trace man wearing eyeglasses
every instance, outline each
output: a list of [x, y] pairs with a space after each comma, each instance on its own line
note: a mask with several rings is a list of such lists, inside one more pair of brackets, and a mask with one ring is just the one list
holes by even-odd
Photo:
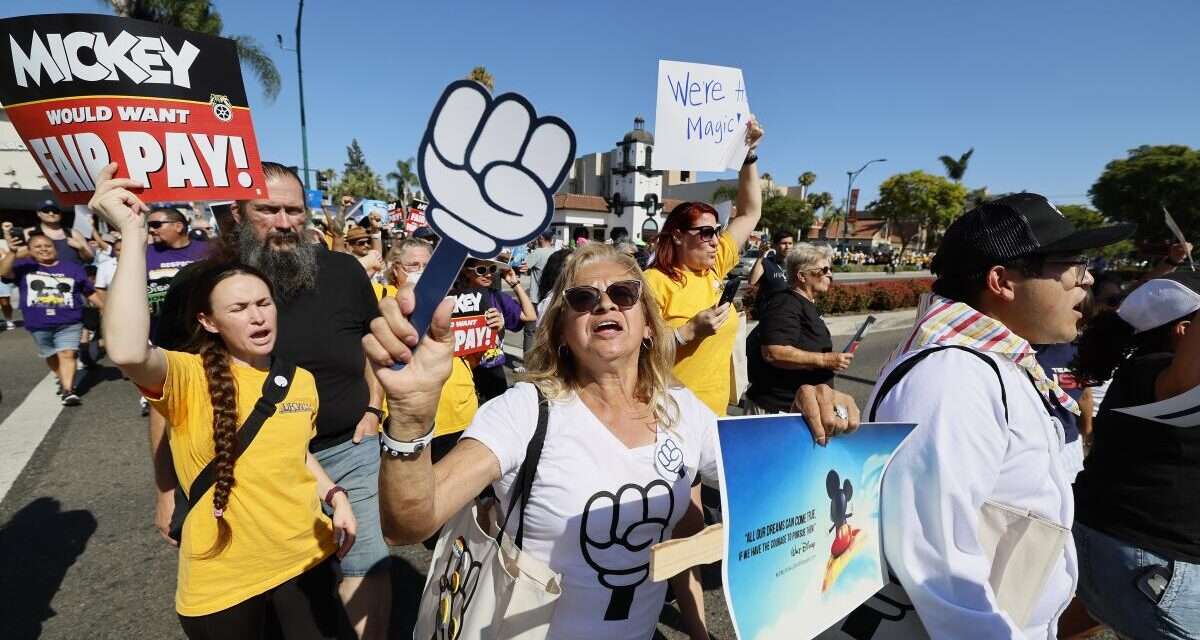
[[[961, 216], [946, 231], [931, 267], [937, 278], [931, 304], [879, 378], [863, 421], [900, 421], [918, 424], [894, 455], [881, 484], [883, 550], [898, 584], [885, 588], [884, 597], [910, 599], [917, 615], [881, 622], [890, 637], [971, 638], [977, 640], [1057, 637], [1058, 621], [1074, 593], [1078, 575], [1077, 555], [1069, 533], [1074, 517], [1072, 458], [1060, 412], [1079, 413], [1078, 405], [1038, 363], [1032, 344], [1070, 343], [1077, 335], [1082, 305], [1093, 282], [1083, 253], [1121, 240], [1134, 232], [1131, 224], [1078, 231], [1044, 196], [1022, 192], [984, 204]], [[1036, 537], [1031, 548], [1014, 544], [1028, 534]]]

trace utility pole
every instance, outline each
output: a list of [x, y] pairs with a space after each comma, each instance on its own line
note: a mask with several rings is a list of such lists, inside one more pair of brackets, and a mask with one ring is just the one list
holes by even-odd
[[881, 158], [870, 160], [856, 171], [847, 171], [848, 181], [847, 194], [845, 202], [845, 209], [843, 215], [843, 223], [842, 228], [843, 242], [848, 244], [849, 232], [848, 226], [849, 224], [850, 202], [853, 182], [870, 164], [878, 162], [887, 162], [886, 158]]
[[[301, 131], [302, 141], [303, 167], [303, 180], [306, 191], [310, 188], [309, 166], [306, 124], [301, 51], [301, 29], [304, 0], [299, 0], [298, 11], [295, 32], [296, 47], [294, 51], [296, 53], [297, 63]], [[286, 51], [293, 51], [283, 46], [283, 40], [281, 35], [277, 33], [277, 41], [280, 48]]]

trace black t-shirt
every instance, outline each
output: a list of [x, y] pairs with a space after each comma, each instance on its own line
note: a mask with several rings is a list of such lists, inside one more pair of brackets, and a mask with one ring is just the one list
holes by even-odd
[[1094, 423], [1094, 446], [1075, 484], [1076, 518], [1084, 524], [1135, 546], [1184, 562], [1200, 563], [1200, 428], [1174, 427], [1117, 412], [1113, 409], [1149, 404], [1156, 401], [1154, 388], [1157, 377], [1171, 362], [1173, 353], [1156, 353], [1133, 357], [1118, 369]]
[[[369, 391], [364, 377], [365, 363], [360, 339], [369, 331], [369, 322], [379, 314], [377, 302], [364, 269], [354, 257], [340, 252], [320, 251], [317, 255], [318, 274], [316, 288], [287, 301], [277, 300], [278, 335], [275, 348], [277, 353], [312, 373], [316, 381], [320, 405], [317, 418], [317, 433], [309, 447], [315, 452], [350, 440], [369, 403]], [[177, 274], [163, 304], [154, 343], [166, 349], [180, 350], [188, 338], [185, 305], [188, 285], [199, 263], [193, 263]]]
[[772, 296], [763, 304], [759, 323], [747, 339], [748, 370], [750, 385], [747, 394], [757, 405], [772, 411], [789, 411], [797, 388], [802, 385], [828, 384], [834, 375], [830, 369], [786, 369], [772, 366], [762, 358], [761, 347], [765, 345], [786, 345], [810, 352], [832, 352], [831, 336], [814, 303], [793, 291], [789, 290]]
[[788, 290], [789, 286], [786, 274], [778, 259], [776, 251], [770, 251], [763, 259], [761, 263], [763, 272], [756, 284], [756, 315], [760, 315], [765, 311], [767, 301], [777, 293]]

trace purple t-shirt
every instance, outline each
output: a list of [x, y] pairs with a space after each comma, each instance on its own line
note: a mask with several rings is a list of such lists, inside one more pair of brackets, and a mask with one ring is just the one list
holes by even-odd
[[160, 247], [153, 244], [148, 247], [146, 259], [148, 278], [148, 299], [151, 317], [157, 320], [171, 283], [175, 276], [183, 267], [206, 258], [209, 251], [209, 243], [192, 240], [188, 245], [180, 248]]
[[20, 304], [26, 329], [33, 332], [81, 322], [85, 296], [90, 296], [94, 289], [83, 268], [77, 264], [61, 260], [51, 265], [43, 265], [30, 258], [22, 258], [15, 261], [12, 268], [15, 281], [20, 288]]

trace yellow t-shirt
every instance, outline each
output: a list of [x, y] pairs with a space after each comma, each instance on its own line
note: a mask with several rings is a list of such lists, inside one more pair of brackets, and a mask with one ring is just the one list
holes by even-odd
[[[222, 553], [211, 559], [197, 559], [216, 541], [217, 525], [212, 513], [213, 488], [206, 492], [185, 521], [177, 575], [176, 610], [183, 616], [199, 616], [221, 611], [275, 587], [321, 563], [336, 550], [331, 522], [322, 512], [315, 479], [305, 464], [309, 442], [315, 433], [318, 398], [314, 377], [308, 371], [297, 368], [286, 397], [234, 465], [234, 483], [224, 515], [232, 531], [231, 542]], [[169, 439], [177, 479], [186, 489], [215, 454], [212, 426], [212, 404], [200, 355], [164, 350], [169, 368], [160, 398], [147, 396], [151, 404], [164, 415], [171, 426]], [[267, 372], [236, 364], [231, 369], [237, 389], [239, 425], [248, 416], [259, 397]]]
[[478, 402], [471, 367], [463, 357], [454, 357], [450, 376], [443, 387], [437, 409], [435, 420], [435, 437], [463, 431], [472, 421], [478, 408]]
[[[646, 281], [660, 308], [666, 323], [673, 328], [681, 327], [700, 311], [713, 306], [720, 300], [725, 277], [738, 262], [738, 249], [727, 232], [719, 236], [717, 256], [714, 267], [704, 272], [684, 270], [682, 284], [673, 280], [660, 270], [651, 268], [645, 272]], [[678, 380], [687, 387], [718, 416], [726, 416], [730, 392], [730, 363], [739, 323], [736, 310], [732, 310], [729, 318], [716, 334], [678, 348], [673, 372]]]

